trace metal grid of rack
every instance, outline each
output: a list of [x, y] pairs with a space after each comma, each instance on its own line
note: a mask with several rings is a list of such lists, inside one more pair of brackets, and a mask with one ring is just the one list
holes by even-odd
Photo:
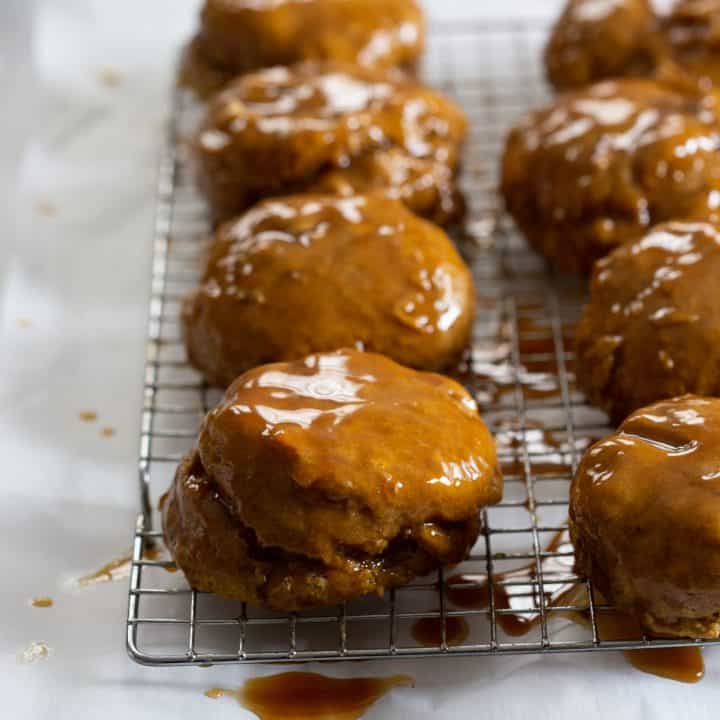
[[[596, 598], [589, 583], [573, 574], [571, 548], [560, 535], [566, 528], [568, 483], [587, 444], [609, 432], [604, 414], [586, 404], [573, 383], [572, 328], [584, 298], [583, 282], [554, 277], [518, 236], [501, 210], [496, 193], [497, 167], [505, 131], [520, 114], [546, 98], [539, 60], [545, 29], [539, 25], [476, 22], [436, 27], [431, 33], [424, 71], [427, 81], [454, 96], [466, 110], [472, 126], [462, 178], [470, 209], [468, 233], [457, 241], [474, 272], [479, 306], [471, 359], [457, 376], [475, 395], [487, 423], [496, 436], [506, 484], [503, 502], [482, 512], [483, 533], [467, 561], [451, 571], [441, 571], [379, 597], [365, 598], [323, 611], [280, 615], [190, 589], [167, 557], [147, 552], [163, 543], [156, 511], [158, 497], [169, 485], [175, 466], [196, 436], [202, 415], [220, 398], [187, 363], [178, 331], [179, 301], [197, 280], [209, 223], [186, 166], [182, 138], [193, 111], [191, 99], [176, 91], [159, 177], [139, 468], [142, 509], [135, 530], [127, 625], [127, 645], [132, 659], [151, 665], [359, 659], [597, 650], [690, 644], [692, 640], [604, 639], [600, 615], [612, 611]], [[438, 629], [434, 642], [416, 640], [418, 620]], [[484, 601], [457, 604], [458, 591], [481, 589]], [[583, 623], [569, 622], [568, 614], [585, 619]]]

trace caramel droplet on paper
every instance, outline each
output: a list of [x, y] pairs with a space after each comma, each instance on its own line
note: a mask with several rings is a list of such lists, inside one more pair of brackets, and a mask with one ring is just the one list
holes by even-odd
[[57, 208], [53, 203], [46, 201], [42, 201], [37, 204], [37, 210], [39, 214], [43, 215], [48, 217], [53, 216], [57, 213]]
[[254, 713], [262, 720], [358, 720], [369, 707], [394, 686], [413, 686], [413, 680], [406, 676], [394, 676], [386, 678], [333, 678], [315, 673], [299, 672], [289, 672], [276, 675], [250, 679], [238, 691], [221, 688], [213, 688], [205, 692], [206, 697], [215, 699], [223, 696], [235, 698], [242, 706]]
[[48, 608], [53, 606], [53, 602], [52, 598], [48, 597], [40, 596], [42, 597], [36, 597], [31, 600], [32, 607], [43, 608]]
[[79, 411], [79, 417], [82, 421], [87, 422], [93, 422], [97, 420], [98, 414], [94, 411]]
[[108, 87], [116, 87], [120, 85], [122, 81], [122, 75], [117, 71], [111, 68], [103, 68], [99, 71], [98, 76], [100, 82]]
[[101, 430], [101, 435], [105, 437], [111, 437], [115, 435], [116, 434], [116, 430], [112, 427], [103, 427]]

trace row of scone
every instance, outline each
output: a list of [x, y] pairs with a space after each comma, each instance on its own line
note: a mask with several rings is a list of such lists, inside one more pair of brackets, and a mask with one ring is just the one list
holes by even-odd
[[590, 299], [577, 330], [576, 367], [579, 383], [591, 401], [608, 411], [620, 430], [587, 451], [570, 490], [570, 529], [579, 574], [587, 576], [612, 604], [635, 615], [649, 633], [712, 638], [720, 636], [720, 396], [720, 110], [714, 85], [720, 80], [720, 47], [715, 36], [720, 25], [720, 3], [715, 0], [684, 0], [668, 16], [658, 16], [646, 0], [570, 0], [553, 32], [545, 55], [550, 82], [564, 91], [546, 107], [526, 115], [509, 135], [503, 160], [502, 187], [507, 207], [531, 244], [561, 271], [592, 273]]
[[464, 206], [455, 180], [467, 121], [459, 107], [392, 66], [413, 67], [423, 45], [423, 20], [413, 0], [323, 0], [258, 2], [207, 0], [200, 30], [185, 58], [183, 79], [202, 91], [242, 73], [211, 98], [193, 145], [199, 183], [218, 226], [199, 286], [183, 303], [182, 324], [188, 357], [210, 383], [228, 388], [221, 403], [206, 416], [196, 446], [181, 464], [169, 492], [161, 500], [166, 543], [193, 587], [284, 611], [327, 605], [398, 586], [438, 567], [463, 560], [479, 534], [479, 508], [499, 501], [503, 490], [494, 443], [470, 395], [456, 382], [428, 370], [442, 370], [457, 361], [470, 342], [476, 298], [470, 272], [441, 226], [460, 220]]

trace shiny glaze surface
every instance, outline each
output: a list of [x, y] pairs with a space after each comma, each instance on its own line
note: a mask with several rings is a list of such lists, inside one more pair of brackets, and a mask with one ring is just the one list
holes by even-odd
[[412, 687], [414, 680], [408, 676], [400, 675], [387, 677], [335, 678], [308, 672], [288, 672], [249, 679], [239, 690], [229, 690], [221, 688], [213, 688], [205, 692], [206, 697], [214, 699], [224, 696], [232, 697], [261, 720], [354, 720], [361, 717], [370, 706], [394, 687]]
[[591, 578], [595, 585], [616, 607], [637, 617], [646, 631], [659, 635], [716, 638], [720, 632], [720, 400], [689, 395], [651, 405], [631, 415], [615, 434], [595, 444], [587, 451], [570, 489], [570, 528], [579, 572]]
[[649, 80], [606, 81], [583, 90], [560, 96], [544, 108], [528, 114], [509, 134], [504, 157], [502, 188], [508, 208], [534, 247], [563, 270], [590, 272], [594, 260], [658, 222], [678, 218], [709, 218], [720, 204], [720, 135], [714, 95], [700, 96]]
[[590, 300], [577, 330], [577, 374], [579, 383], [591, 401], [607, 410], [618, 423], [631, 412], [652, 402], [690, 392], [703, 395], [720, 395], [720, 297], [716, 291], [720, 270], [720, 232], [716, 226], [706, 223], [675, 222], [657, 226], [646, 235], [617, 249], [598, 263], [592, 280]]
[[606, 79], [627, 76], [646, 76], [673, 77], [705, 89], [720, 82], [720, 2], [716, 0], [682, 0], [675, 2], [669, 14], [656, 13], [650, 0], [570, 0], [555, 26], [545, 52], [546, 69], [550, 82], [559, 89], [569, 89]]
[[214, 384], [229, 385], [240, 373], [263, 362], [296, 359], [317, 351], [329, 351], [344, 347], [360, 347], [385, 354], [406, 365], [428, 369], [441, 369], [458, 358], [469, 341], [474, 313], [474, 289], [471, 274], [444, 231], [410, 213], [398, 202], [379, 196], [344, 197], [299, 195], [263, 201], [237, 220], [224, 225], [217, 234], [201, 285], [186, 300], [183, 311], [184, 333], [190, 359]]
[[655, 64], [654, 45], [659, 23], [650, 0], [569, 0], [553, 29], [545, 51], [545, 62], [548, 79], [557, 89], [580, 87], [599, 80], [630, 75], [649, 75]]
[[247, 372], [228, 389], [222, 402], [206, 416], [196, 452], [184, 461], [162, 506], [166, 541], [178, 564], [194, 586], [282, 609], [327, 604], [394, 586], [439, 565], [461, 561], [478, 533], [478, 508], [498, 501], [502, 490], [493, 441], [468, 393], [458, 384], [442, 376], [409, 370], [380, 355], [349, 350], [308, 357], [293, 363], [267, 365]]
[[[367, 156], [379, 150], [398, 148], [411, 157], [447, 166], [449, 173], [457, 167], [459, 145], [465, 133], [466, 120], [459, 107], [438, 93], [423, 87], [398, 71], [377, 71], [343, 63], [321, 63], [307, 62], [288, 67], [277, 67], [241, 76], [213, 99], [194, 144], [200, 182], [217, 217], [223, 218], [243, 209], [260, 196], [296, 191], [320, 181], [324, 172], [348, 168], [354, 162], [368, 163]], [[378, 167], [365, 170], [370, 177], [368, 185], [377, 184]], [[398, 187], [397, 180], [391, 180], [391, 186]]]
[[461, 221], [465, 211], [465, 202], [456, 180], [456, 173], [447, 163], [433, 159], [416, 157], [399, 146], [384, 150], [379, 150], [362, 156], [346, 167], [334, 168], [322, 173], [308, 188], [309, 192], [332, 193], [346, 197], [376, 191], [403, 202], [411, 211], [442, 226], [446, 226]]
[[216, 73], [217, 82], [209, 86], [201, 84], [197, 88], [202, 92], [218, 87], [234, 75], [266, 67], [291, 64], [304, 60], [339, 60], [372, 67], [413, 66], [423, 49], [425, 30], [422, 12], [415, 0], [290, 0], [258, 2], [251, 0], [205, 0], [199, 31], [193, 42], [195, 51], [188, 60], [194, 65], [183, 72], [183, 78], [189, 81], [201, 74]]

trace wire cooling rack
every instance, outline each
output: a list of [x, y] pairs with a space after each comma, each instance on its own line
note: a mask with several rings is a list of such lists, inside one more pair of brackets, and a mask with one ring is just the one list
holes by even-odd
[[[187, 171], [183, 138], [194, 115], [192, 102], [183, 92], [176, 92], [159, 178], [139, 467], [142, 508], [135, 530], [127, 625], [127, 645], [132, 659], [151, 665], [323, 660], [579, 651], [689, 644], [693, 641], [603, 637], [603, 614], [612, 611], [596, 598], [589, 583], [573, 574], [572, 548], [561, 534], [566, 530], [568, 485], [582, 453], [590, 443], [610, 432], [604, 414], [588, 405], [574, 387], [572, 333], [584, 296], [584, 283], [553, 276], [525, 244], [502, 213], [496, 192], [498, 162], [505, 132], [521, 113], [547, 98], [539, 59], [546, 30], [540, 25], [477, 22], [435, 27], [430, 36], [424, 71], [426, 80], [457, 98], [469, 116], [471, 125], [462, 181], [470, 205], [468, 234], [457, 241], [473, 270], [478, 292], [478, 313], [471, 359], [457, 376], [476, 396], [483, 416], [496, 436], [506, 485], [503, 502], [482, 512], [484, 530], [469, 559], [459, 567], [422, 578], [381, 598], [365, 598], [323, 611], [277, 614], [191, 590], [163, 552], [156, 507], [159, 496], [169, 485], [177, 463], [196, 437], [201, 417], [220, 398], [187, 363], [178, 330], [179, 301], [198, 279], [208, 225], [207, 213]], [[583, 623], [569, 622], [568, 615], [584, 619]]]

